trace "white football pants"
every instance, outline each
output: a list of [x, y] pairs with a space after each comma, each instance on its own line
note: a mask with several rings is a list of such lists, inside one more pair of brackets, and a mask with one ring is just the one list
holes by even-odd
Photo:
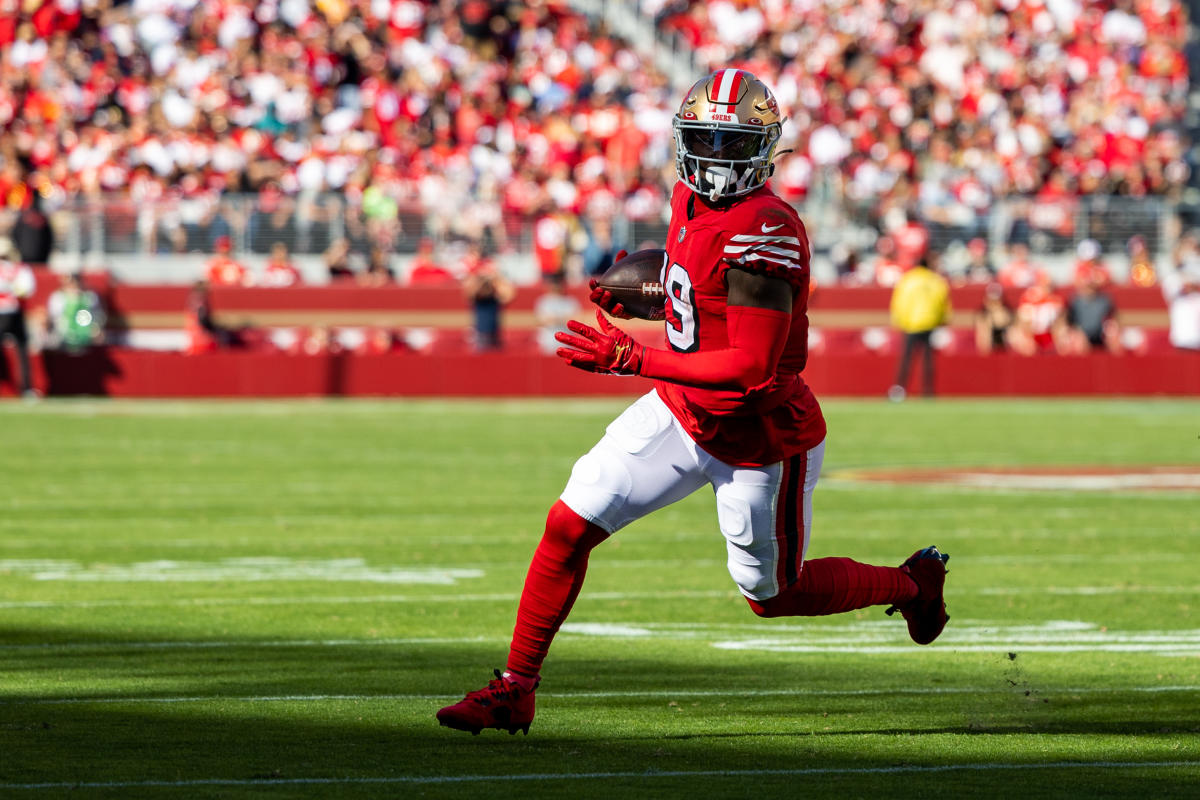
[[714, 487], [720, 530], [727, 542], [727, 570], [744, 595], [757, 601], [767, 600], [796, 581], [808, 546], [811, 523], [811, 497], [819, 476], [824, 454], [824, 442], [805, 453], [765, 467], [733, 467], [709, 455], [691, 438], [653, 390], [636, 401], [608, 426], [604, 437], [576, 463], [560, 500], [583, 518], [612, 533], [643, 516], [686, 497], [706, 483]]

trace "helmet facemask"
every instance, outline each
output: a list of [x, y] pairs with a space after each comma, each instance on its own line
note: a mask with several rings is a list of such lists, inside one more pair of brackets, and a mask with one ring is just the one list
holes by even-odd
[[779, 137], [779, 124], [768, 127], [685, 121], [676, 117], [673, 125], [676, 147], [676, 163], [678, 176], [688, 187], [715, 202], [722, 198], [740, 196], [763, 186], [771, 173], [771, 158]]
[[677, 173], [683, 183], [712, 202], [749, 193], [765, 184], [771, 173], [771, 161], [781, 135], [781, 118], [777, 104], [768, 87], [748, 72], [735, 69], [717, 71], [696, 83], [689, 91], [673, 120]]

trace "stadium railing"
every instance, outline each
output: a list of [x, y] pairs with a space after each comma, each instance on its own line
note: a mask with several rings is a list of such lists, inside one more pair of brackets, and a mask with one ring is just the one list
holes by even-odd
[[[477, 203], [453, 213], [408, 202], [373, 206], [349, 201], [345, 195], [328, 192], [295, 196], [252, 194], [201, 195], [142, 202], [118, 195], [71, 199], [50, 213], [57, 240], [51, 264], [59, 273], [84, 268], [107, 270], [120, 281], [136, 283], [185, 283], [198, 278], [219, 237], [229, 237], [235, 255], [253, 271], [261, 265], [275, 243], [284, 243], [309, 284], [326, 281], [321, 255], [333, 242], [344, 238], [361, 260], [375, 247], [387, 253], [403, 278], [404, 265], [425, 239], [441, 250], [480, 240], [503, 257], [518, 282], [536, 282], [538, 272], [530, 268], [536, 218]], [[952, 274], [966, 242], [979, 237], [999, 259], [1010, 242], [1026, 243], [1061, 283], [1066, 281], [1074, 248], [1082, 239], [1097, 239], [1119, 279], [1130, 238], [1140, 236], [1155, 260], [1168, 258], [1180, 231], [1192, 217], [1191, 209], [1169, 199], [1096, 196], [1052, 201], [1023, 198], [1002, 199], [975, 213], [957, 207], [937, 221], [922, 218], [934, 249], [945, 254], [944, 268]], [[869, 204], [858, 205], [822, 189], [794, 202], [808, 226], [814, 250], [814, 274], [825, 284], [833, 276], [830, 252], [839, 246], [857, 251], [861, 259], [871, 260], [882, 222]], [[628, 247], [652, 246], [665, 239], [666, 223], [660, 216], [632, 219], [619, 215], [611, 221], [616, 241]], [[578, 249], [589, 239], [589, 219], [576, 217], [568, 247]], [[12, 227], [13, 211], [0, 212], [0, 232]]]

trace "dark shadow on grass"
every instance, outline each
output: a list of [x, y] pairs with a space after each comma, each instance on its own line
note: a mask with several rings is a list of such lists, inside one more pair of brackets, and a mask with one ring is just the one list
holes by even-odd
[[1095, 722], [1082, 723], [1010, 723], [990, 725], [969, 724], [964, 726], [889, 728], [864, 728], [854, 729], [762, 732], [758, 731], [666, 734], [650, 736], [601, 737], [589, 741], [671, 741], [745, 739], [789, 737], [886, 736], [968, 735], [979, 736], [998, 736], [1040, 734], [1063, 735], [1179, 735], [1200, 733], [1200, 724], [1194, 719], [1175, 720]]
[[[264, 647], [259, 641], [215, 647], [146, 647], [102, 633], [56, 629], [54, 635], [85, 646], [0, 648], [0, 658], [12, 673], [45, 673], [48, 686], [92, 683], [145, 688], [103, 690], [103, 698], [126, 697], [128, 702], [46, 702], [57, 698], [6, 693], [0, 704], [0, 783], [332, 777], [717, 770], [889, 767], [901, 762], [941, 764], [973, 759], [948, 752], [938, 760], [912, 742], [929, 735], [996, 736], [997, 761], [1013, 761], [1018, 750], [1002, 743], [1010, 737], [1034, 734], [1154, 737], [1192, 734], [1198, 726], [1187, 695], [1164, 699], [1138, 717], [1087, 718], [1086, 704], [1067, 710], [1019, 696], [894, 696], [878, 727], [860, 724], [864, 716], [881, 716], [879, 696], [765, 697], [739, 695], [736, 691], [776, 687], [790, 676], [774, 675], [749, 662], [725, 664], [715, 682], [712, 666], [621, 656], [603, 664], [566, 655], [553, 662], [554, 691], [547, 691], [530, 737], [490, 731], [479, 737], [439, 728], [432, 717], [437, 707], [485, 681], [495, 646], [451, 644], [316, 647], [286, 644]], [[587, 697], [570, 692], [664, 690], [664, 685], [681, 691], [731, 688], [731, 694], [694, 703], [691, 697]], [[929, 685], [920, 663], [900, 669], [889, 664], [888, 685]], [[837, 671], [796, 662], [809, 686], [840, 684]], [[1073, 760], [1078, 754], [1052, 742], [1037, 750], [1045, 761]], [[0, 642], [29, 641], [36, 631], [9, 629], [0, 632]], [[355, 696], [339, 700], [221, 700], [313, 696]], [[895, 724], [897, 715], [914, 720], [911, 726]], [[183, 702], [153, 702], [173, 696]]]

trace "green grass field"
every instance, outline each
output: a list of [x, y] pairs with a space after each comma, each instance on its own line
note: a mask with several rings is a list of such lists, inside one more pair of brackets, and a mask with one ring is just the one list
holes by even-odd
[[711, 495], [702, 492], [625, 530], [594, 552], [585, 590], [546, 665], [538, 715], [528, 737], [488, 731], [477, 737], [437, 727], [434, 710], [484, 683], [503, 662], [523, 576], [544, 520], [576, 457], [592, 445], [623, 403], [548, 400], [532, 402], [55, 402], [0, 405], [4, 473], [0, 507], [0, 797], [732, 797], [1200, 797], [1200, 491], [1034, 489], [858, 484], [848, 473], [872, 467], [1200, 465], [1200, 401], [825, 402], [831, 429], [809, 556], [841, 555], [892, 565], [931, 542], [952, 555], [947, 595], [952, 621], [939, 642], [919, 649], [880, 607], [827, 619], [760, 620], [751, 613], [728, 578]]

